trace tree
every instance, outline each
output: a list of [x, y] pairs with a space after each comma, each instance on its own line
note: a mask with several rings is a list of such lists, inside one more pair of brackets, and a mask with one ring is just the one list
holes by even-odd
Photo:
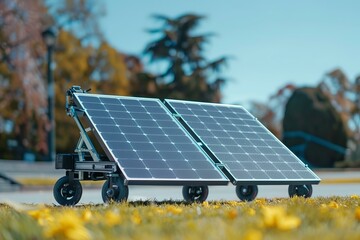
[[335, 108], [331, 99], [318, 87], [303, 87], [295, 90], [289, 99], [286, 104], [283, 122], [283, 140], [284, 144], [294, 151], [304, 161], [314, 167], [333, 167], [335, 163], [343, 160], [345, 155], [345, 150], [348, 140], [348, 136], [346, 122], [344, 122], [339, 111]]
[[[124, 60], [125, 56], [114, 49], [102, 38], [97, 25], [99, 5], [91, 0], [71, 0], [58, 2], [48, 1], [47, 7], [42, 0], [15, 1], [5, 0], [0, 2], [0, 106], [2, 110], [0, 116], [0, 158], [10, 158], [23, 159], [25, 152], [30, 151], [37, 154], [37, 160], [47, 155], [47, 132], [49, 128], [49, 123], [47, 115], [47, 94], [45, 70], [45, 45], [41, 37], [41, 32], [47, 27], [54, 24], [58, 29], [58, 39], [54, 59], [56, 67], [54, 71], [55, 86], [55, 108], [57, 151], [62, 152], [72, 152], [79, 136], [76, 126], [71, 118], [67, 117], [64, 110], [66, 90], [73, 85], [79, 85], [85, 88], [92, 88], [99, 92], [128, 95], [129, 91]], [[96, 43], [97, 48], [91, 43]]]
[[[360, 154], [360, 76], [353, 80], [349, 79], [341, 69], [337, 68], [325, 73], [323, 79], [312, 89], [316, 94], [324, 96], [330, 103], [328, 109], [332, 108], [336, 110], [336, 113], [330, 113], [334, 115], [338, 114], [343, 123], [343, 127], [339, 125], [340, 131], [344, 132], [347, 136], [347, 145], [348, 151], [345, 157], [345, 162], [337, 162], [335, 166], [359, 166]], [[253, 103], [250, 110], [263, 124], [279, 137], [283, 134], [282, 124], [284, 121], [283, 117], [285, 106], [288, 102], [290, 97], [294, 94], [294, 91], [300, 92], [299, 87], [288, 84], [281, 88], [265, 103]], [[311, 127], [316, 120], [306, 121], [304, 119], [296, 117], [296, 121], [302, 121], [307, 124], [306, 127]], [[341, 138], [338, 132], [331, 142], [336, 143]], [[289, 107], [296, 113], [300, 112], [299, 107]], [[320, 133], [320, 127], [315, 127], [315, 135]], [[306, 112], [310, 110], [310, 105], [306, 103]], [[334, 128], [327, 134], [335, 134]], [[306, 119], [310, 119], [316, 115], [311, 114]], [[315, 105], [319, 108], [324, 105], [317, 103]], [[311, 97], [311, 91], [305, 96]], [[340, 145], [344, 146], [344, 140]], [[289, 122], [295, 123], [294, 119]], [[329, 123], [329, 119], [325, 122]], [[324, 127], [325, 123], [321, 125]]]
[[2, 109], [0, 120], [12, 123], [13, 128], [5, 131], [6, 138], [2, 138], [1, 146], [8, 146], [7, 140], [12, 140], [15, 154], [13, 158], [23, 158], [22, 154], [27, 149], [44, 153], [46, 150], [46, 134], [47, 120], [44, 116], [44, 112], [46, 108], [46, 97], [43, 93], [45, 92], [45, 87], [42, 80], [41, 72], [37, 63], [42, 61], [41, 57], [46, 50], [41, 46], [41, 34], [43, 18], [46, 9], [41, 0], [25, 1], [13, 1], [5, 0], [0, 2], [0, 78], [1, 89], [0, 90], [0, 100]]
[[337, 68], [327, 73], [319, 84], [319, 86], [322, 90], [331, 100], [334, 106], [340, 114], [343, 121], [347, 124], [347, 128], [349, 137], [348, 146], [349, 151], [347, 155], [347, 159], [343, 165], [355, 166], [359, 166], [360, 154], [360, 76], [351, 81], [342, 70]]
[[156, 80], [156, 76], [153, 74], [145, 71], [143, 64], [141, 60], [138, 56], [132, 55], [127, 55], [125, 58], [125, 62], [127, 69], [127, 74], [129, 78], [130, 86], [129, 85], [130, 94], [134, 96], [153, 97], [159, 97], [159, 86]]
[[102, 93], [118, 95], [129, 95], [129, 89], [128, 80], [126, 74], [125, 56], [112, 47], [106, 42], [103, 40], [99, 47], [96, 51], [94, 59], [94, 63], [92, 72], [91, 76], [93, 81], [92, 85], [96, 93]]
[[57, 125], [56, 129], [57, 149], [60, 152], [72, 152], [79, 136], [79, 131], [71, 118], [66, 116], [65, 111], [65, 94], [67, 89], [74, 85], [78, 85], [85, 89], [91, 88], [93, 92], [120, 95], [128, 95], [129, 91], [128, 80], [126, 76], [126, 67], [123, 55], [110, 46], [107, 42], [103, 41], [98, 48], [90, 46], [83, 46], [82, 41], [71, 33], [66, 31], [61, 31], [58, 37], [58, 48], [63, 49], [55, 55], [55, 61], [57, 66], [54, 77], [56, 82], [56, 121]]
[[[213, 61], [208, 61], [204, 55], [204, 44], [208, 42], [211, 34], [194, 35], [194, 31], [204, 17], [193, 14], [185, 14], [175, 18], [171, 18], [161, 15], [155, 15], [154, 18], [162, 21], [163, 25], [161, 28], [149, 30], [150, 34], [160, 34], [160, 38], [153, 41], [148, 44], [144, 51], [145, 54], [150, 56], [152, 62], [164, 62], [168, 65], [165, 71], [157, 77], [157, 82], [159, 86], [159, 93], [160, 97], [168, 97], [182, 99], [186, 99], [216, 102], [220, 102], [221, 98], [220, 91], [220, 86], [224, 83], [224, 79], [220, 78], [217, 74], [220, 73], [221, 67], [226, 63], [227, 57], [221, 57]], [[215, 78], [211, 78], [209, 73], [215, 73]]]
[[275, 94], [271, 95], [266, 103], [254, 101], [250, 101], [250, 112], [270, 130], [277, 138], [281, 139], [282, 135], [282, 121], [284, 116], [285, 108], [286, 104], [293, 93], [293, 92], [297, 87], [292, 84], [287, 84], [277, 90]]

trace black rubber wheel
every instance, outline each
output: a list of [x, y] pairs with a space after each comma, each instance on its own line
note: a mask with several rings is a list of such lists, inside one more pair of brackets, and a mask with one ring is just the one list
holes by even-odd
[[68, 176], [62, 176], [55, 184], [53, 190], [53, 194], [56, 201], [61, 205], [66, 206], [73, 205], [77, 204], [80, 200], [82, 195], [82, 187], [80, 181], [76, 180], [74, 180], [70, 182], [70, 180]]
[[190, 202], [196, 202], [200, 203], [205, 201], [207, 199], [209, 192], [208, 186], [184, 186], [182, 190], [183, 198], [184, 196], [185, 201]]
[[288, 192], [290, 197], [298, 196], [301, 197], [308, 198], [312, 196], [313, 188], [312, 190], [312, 185], [289, 185]]
[[111, 181], [112, 182], [112, 186], [110, 186], [110, 180], [106, 180], [102, 188], [102, 198], [105, 203], [107, 203], [113, 201], [117, 202], [126, 201], [128, 197], [128, 186], [125, 186], [124, 183], [123, 179], [119, 178], [113, 178]]
[[258, 189], [257, 185], [237, 185], [236, 188], [236, 194], [241, 201], [251, 201], [255, 199], [258, 193]]

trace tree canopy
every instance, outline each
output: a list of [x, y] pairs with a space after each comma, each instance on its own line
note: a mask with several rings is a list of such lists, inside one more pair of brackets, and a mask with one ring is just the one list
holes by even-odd
[[220, 91], [220, 87], [225, 80], [219, 76], [221, 68], [226, 62], [227, 58], [223, 57], [210, 61], [206, 59], [204, 52], [204, 46], [209, 40], [212, 34], [196, 34], [195, 31], [204, 17], [196, 14], [185, 14], [175, 18], [170, 18], [163, 15], [155, 15], [154, 18], [161, 21], [164, 24], [159, 28], [149, 30], [150, 34], [161, 36], [148, 44], [143, 52], [150, 57], [152, 63], [161, 62], [167, 65], [165, 71], [155, 78], [160, 86], [158, 94], [162, 97], [166, 97], [214, 102], [220, 102], [221, 98]]
[[[0, 159], [23, 159], [26, 153], [34, 153], [37, 159], [46, 159], [47, 151], [47, 134], [50, 128], [47, 112], [47, 86], [45, 66], [46, 47], [41, 36], [42, 30], [54, 25], [58, 32], [54, 58], [55, 66], [54, 70], [55, 88], [56, 152], [72, 152], [79, 136], [78, 131], [72, 119], [65, 114], [65, 91], [73, 85], [80, 85], [84, 89], [91, 88], [95, 93], [195, 100], [209, 102], [221, 102], [221, 86], [227, 81], [221, 73], [229, 58], [222, 55], [216, 59], [208, 59], [206, 55], [206, 46], [215, 34], [209, 33], [201, 33], [200, 27], [206, 16], [188, 13], [175, 17], [154, 14], [153, 18], [161, 24], [147, 31], [154, 37], [145, 47], [142, 56], [131, 55], [118, 51], [106, 41], [99, 26], [99, 18], [104, 14], [101, 0], [74, 0], [58, 1], [36, 0], [2, 0], [0, 6]], [[351, 157], [360, 159], [360, 109], [360, 77], [351, 81], [339, 68], [325, 74], [323, 80], [315, 87], [329, 98], [348, 128], [350, 140]], [[253, 102], [252, 109], [256, 116], [272, 131], [280, 137], [282, 132], [281, 125], [285, 105], [297, 86], [289, 84], [280, 89], [267, 103]], [[163, 70], [158, 73], [146, 70], [157, 64]], [[143, 59], [150, 59], [150, 64], [146, 68]]]
[[38, 94], [46, 92], [43, 80], [43, 76], [39, 67], [43, 62], [41, 57], [45, 53], [45, 49], [41, 45], [41, 36], [43, 16], [46, 12], [46, 8], [41, 1], [13, 1], [5, 0], [0, 2], [0, 57], [2, 61], [0, 63], [0, 102], [2, 109], [0, 119], [3, 125], [0, 129], [2, 131], [1, 138], [0, 151], [5, 155], [1, 157], [5, 158], [9, 155], [8, 147], [14, 147], [14, 158], [23, 158], [17, 153], [23, 153], [29, 149], [39, 152], [46, 152], [46, 134], [47, 120], [44, 114], [47, 104], [45, 94]]
[[13, 0], [0, 1], [0, 106], [2, 110], [0, 116], [0, 158], [23, 159], [25, 153], [34, 153], [37, 159], [46, 159], [48, 150], [47, 143], [47, 134], [51, 126], [48, 117], [46, 62], [46, 47], [40, 34], [51, 25], [57, 30], [57, 40], [54, 57], [55, 100], [56, 152], [72, 152], [78, 138], [78, 131], [72, 119], [65, 115], [65, 91], [73, 85], [81, 85], [84, 89], [91, 88], [93, 92], [106, 94], [177, 98], [217, 102], [221, 100], [220, 87], [224, 81], [220, 76], [221, 68], [226, 62], [227, 58], [223, 57], [210, 61], [206, 58], [204, 49], [212, 34], [194, 34], [204, 17], [194, 14], [185, 14], [175, 18], [158, 15], [154, 18], [162, 21], [163, 25], [148, 32], [161, 37], [149, 43], [145, 48], [144, 55], [150, 57], [152, 63], [161, 62], [166, 63], [167, 67], [163, 73], [157, 74], [145, 70], [142, 56], [130, 55], [118, 51], [105, 40], [99, 27], [99, 18], [104, 14], [101, 2], [93, 0], [73, 0], [61, 1], [31, 0], [27, 1]]
[[55, 64], [54, 75], [56, 88], [55, 103], [56, 134], [57, 144], [56, 148], [58, 152], [72, 152], [78, 137], [78, 132], [72, 120], [66, 116], [64, 111], [66, 90], [73, 85], [79, 85], [93, 89], [98, 92], [113, 94], [128, 95], [129, 93], [124, 55], [116, 50], [105, 41], [98, 29], [99, 8], [90, 0], [76, 0], [60, 2], [46, 2], [39, 0], [19, 1], [4, 0], [0, 2], [0, 59], [0, 105], [2, 109], [0, 116], [0, 149], [1, 153], [0, 158], [22, 159], [27, 151], [36, 154], [37, 159], [46, 159], [47, 150], [47, 134], [50, 126], [47, 114], [47, 84], [45, 70], [46, 59], [45, 58], [46, 48], [41, 36], [42, 31], [51, 25], [56, 26], [58, 33], [54, 60]]

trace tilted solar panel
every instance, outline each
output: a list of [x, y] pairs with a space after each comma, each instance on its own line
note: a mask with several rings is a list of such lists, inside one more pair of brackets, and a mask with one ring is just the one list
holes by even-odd
[[300, 160], [255, 118], [241, 106], [218, 104], [196, 102], [173, 100], [166, 100], [166, 102], [175, 113], [179, 115], [183, 123], [190, 128], [190, 132], [203, 143], [213, 155], [215, 159], [221, 162], [232, 177], [231, 181], [264, 184], [270, 184], [296, 182], [318, 183], [321, 180]]
[[195, 184], [224, 185], [228, 183], [227, 179], [215, 166], [209, 158], [191, 137], [188, 136], [181, 125], [174, 119], [168, 109], [157, 99], [124, 97], [116, 96], [79, 93], [74, 94], [76, 105], [83, 109], [93, 129], [98, 140], [104, 149], [110, 160], [117, 162], [119, 167], [124, 175], [129, 184], [154, 184], [158, 182], [164, 184], [177, 184], [181, 185], [190, 182]]

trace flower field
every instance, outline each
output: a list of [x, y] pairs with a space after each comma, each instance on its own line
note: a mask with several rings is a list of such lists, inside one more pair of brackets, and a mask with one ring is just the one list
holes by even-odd
[[325, 239], [360, 239], [360, 197], [355, 195], [350, 197], [312, 198], [307, 199], [297, 197], [289, 199], [258, 199], [252, 202], [239, 202], [235, 201], [219, 202], [206, 202], [199, 204], [187, 204], [179, 202], [138, 202], [102, 205], [85, 205], [73, 207], [61, 207], [57, 206], [0, 204], [0, 239], [72, 239], [76, 240], [101, 239], [221, 239], [311, 239], [318, 237]]

